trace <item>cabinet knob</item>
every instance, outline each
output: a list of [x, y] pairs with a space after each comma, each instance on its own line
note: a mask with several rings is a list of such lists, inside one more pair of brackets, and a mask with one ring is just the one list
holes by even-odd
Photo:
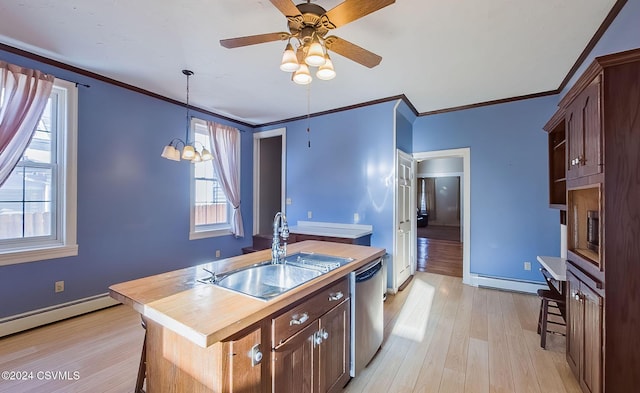
[[290, 326], [296, 325], [300, 325], [307, 321], [309, 318], [309, 316], [307, 312], [303, 313], [299, 316], [297, 314], [292, 316], [292, 318], [290, 321]]
[[323, 338], [320, 331], [319, 331], [315, 333], [314, 332], [313, 339], [315, 346], [322, 344]]
[[263, 355], [259, 348], [259, 344], [257, 344], [252, 347], [250, 354], [252, 362], [252, 366], [255, 366], [259, 364], [263, 358]]
[[341, 299], [345, 296], [344, 295], [341, 291], [338, 291], [338, 292], [330, 294], [328, 300], [331, 301], [336, 301]]
[[323, 340], [327, 340], [329, 337], [329, 333], [324, 329], [323, 328], [320, 332], [320, 334]]

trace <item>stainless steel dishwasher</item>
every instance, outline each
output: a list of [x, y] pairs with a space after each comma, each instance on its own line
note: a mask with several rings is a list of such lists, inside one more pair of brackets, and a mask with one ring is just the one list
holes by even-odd
[[384, 319], [383, 318], [383, 300], [386, 277], [383, 277], [383, 271], [384, 261], [382, 257], [350, 274], [351, 288], [351, 361], [350, 374], [353, 378], [369, 363], [382, 344]]

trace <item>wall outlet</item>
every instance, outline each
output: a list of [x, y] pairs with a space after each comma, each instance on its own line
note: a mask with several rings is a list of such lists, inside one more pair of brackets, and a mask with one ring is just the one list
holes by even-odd
[[220, 250], [216, 250], [215, 253], [215, 257], [218, 258], [222, 255], [221, 254]]
[[525, 261], [524, 264], [524, 270], [529, 271], [531, 270], [531, 263], [527, 261]]
[[290, 198], [286, 198], [286, 205], [291, 205], [292, 203], [292, 199]]
[[360, 220], [359, 215], [358, 213], [354, 213], [353, 219], [355, 224], [356, 222], [356, 225], [359, 221]]
[[312, 219], [312, 211], [308, 211], [307, 213], [307, 217], [308, 219]]
[[56, 293], [59, 293], [64, 291], [64, 281], [57, 281], [56, 280], [54, 289]]

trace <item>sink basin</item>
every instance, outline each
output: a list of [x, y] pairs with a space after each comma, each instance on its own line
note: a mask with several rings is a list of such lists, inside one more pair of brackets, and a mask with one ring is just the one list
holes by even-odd
[[215, 284], [219, 286], [233, 290], [252, 296], [266, 300], [281, 294], [306, 282], [321, 275], [321, 271], [285, 264], [264, 264], [232, 272], [219, 279]]

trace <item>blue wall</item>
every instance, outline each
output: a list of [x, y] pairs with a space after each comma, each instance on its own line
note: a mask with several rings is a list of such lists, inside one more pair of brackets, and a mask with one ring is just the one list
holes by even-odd
[[469, 147], [471, 156], [471, 223], [470, 272], [496, 277], [533, 281], [542, 281], [542, 277], [534, 267], [530, 272], [523, 269], [523, 262], [530, 261], [535, 268], [537, 255], [559, 255], [559, 212], [548, 208], [548, 184], [547, 135], [541, 128], [556, 110], [557, 96], [540, 98], [422, 117], [413, 122], [413, 153]]
[[[307, 119], [278, 125], [286, 128], [287, 150], [286, 196], [292, 200], [286, 212], [290, 225], [294, 225], [298, 220], [308, 221], [307, 212], [312, 210], [313, 216], [311, 221], [345, 223], [353, 223], [354, 213], [359, 213], [359, 224], [372, 225], [374, 229], [371, 241], [372, 245], [392, 251], [393, 241], [393, 203], [394, 149], [393, 120], [395, 101], [311, 118], [311, 132], [307, 134]], [[308, 136], [312, 147], [306, 146]]]
[[[160, 157], [163, 146], [175, 137], [184, 137], [185, 108], [12, 54], [0, 50], [0, 60], [40, 70], [62, 78], [89, 84], [90, 88], [78, 87], [78, 187], [77, 236], [79, 248], [79, 256], [0, 267], [0, 318], [106, 292], [110, 284], [197, 264], [214, 258], [215, 250], [220, 249], [222, 258], [240, 254], [241, 248], [251, 243], [250, 230], [243, 240], [229, 236], [189, 241], [189, 163], [168, 161]], [[245, 228], [252, 228], [252, 130], [207, 115], [195, 113], [197, 117], [233, 125], [247, 132], [242, 132], [242, 210]], [[65, 280], [65, 292], [54, 294], [56, 280]], [[197, 84], [197, 69], [193, 81]]]

